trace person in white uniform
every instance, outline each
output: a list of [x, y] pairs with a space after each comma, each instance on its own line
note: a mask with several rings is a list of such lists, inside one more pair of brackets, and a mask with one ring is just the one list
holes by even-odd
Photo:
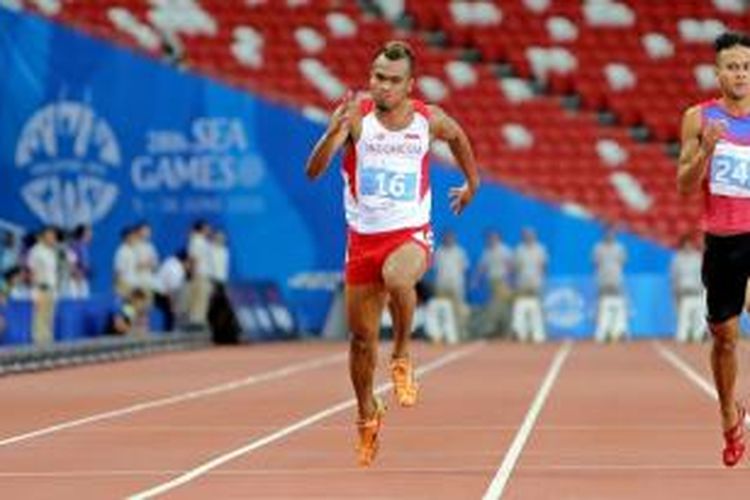
[[115, 253], [114, 260], [115, 289], [120, 298], [124, 300], [129, 297], [132, 290], [138, 287], [138, 257], [135, 249], [137, 244], [138, 236], [133, 227], [127, 227], [121, 231], [121, 242]]
[[458, 243], [454, 232], [449, 230], [443, 236], [442, 243], [436, 250], [434, 255], [435, 277], [435, 293], [438, 298], [447, 299], [451, 304], [454, 328], [446, 328], [447, 340], [452, 343], [465, 336], [465, 320], [468, 315], [466, 301], [466, 274], [469, 268], [469, 260], [465, 251]]
[[512, 330], [518, 340], [525, 341], [541, 342], [545, 340], [546, 334], [541, 296], [547, 267], [548, 259], [547, 251], [537, 239], [535, 231], [530, 228], [524, 228], [522, 232], [522, 241], [517, 248], [515, 254], [516, 288], [511, 324]]
[[147, 292], [149, 297], [156, 287], [156, 275], [159, 264], [159, 255], [152, 241], [152, 231], [150, 226], [147, 222], [142, 222], [135, 227], [136, 239], [134, 249], [136, 258], [137, 276], [137, 287]]
[[185, 250], [180, 250], [175, 254], [166, 258], [162, 263], [156, 274], [156, 285], [154, 299], [155, 306], [164, 314], [164, 326], [166, 331], [173, 331], [177, 323], [177, 319], [184, 315], [187, 309], [186, 300], [188, 277], [192, 267], [192, 261]]
[[502, 241], [500, 233], [495, 230], [487, 232], [485, 247], [481, 256], [474, 275], [473, 282], [476, 283], [485, 275], [487, 279], [490, 287], [492, 301], [505, 301], [510, 293], [510, 281], [513, 270], [514, 258], [512, 249]]
[[677, 312], [677, 326], [674, 338], [681, 342], [697, 342], [705, 339], [707, 330], [706, 317], [705, 296], [701, 273], [702, 263], [702, 254], [693, 244], [687, 236], [681, 239], [680, 247], [672, 259], [670, 270], [671, 283]]
[[224, 232], [217, 230], [210, 236], [210, 253], [211, 259], [210, 272], [212, 280], [215, 284], [226, 285], [228, 281], [229, 274], [230, 260], [229, 250], [226, 243], [226, 236]]
[[55, 307], [58, 288], [59, 266], [57, 251], [57, 231], [51, 227], [47, 227], [39, 233], [37, 241], [31, 249], [27, 258], [27, 265], [29, 269], [32, 286], [32, 299], [33, 303], [32, 322], [32, 335], [35, 345], [48, 345], [54, 342], [54, 329]]
[[490, 297], [481, 315], [480, 335], [497, 335], [506, 333], [510, 317], [512, 292], [511, 281], [514, 265], [514, 257], [512, 249], [503, 242], [500, 232], [496, 230], [491, 230], [486, 233], [485, 247], [475, 270], [472, 280], [472, 288], [478, 287], [482, 278], [486, 277], [490, 292]]
[[212, 229], [206, 221], [200, 220], [194, 223], [188, 242], [188, 254], [193, 264], [189, 290], [189, 320], [193, 325], [206, 325], [210, 298], [213, 290], [211, 270], [212, 264], [212, 257], [210, 239]]
[[596, 281], [598, 289], [597, 317], [595, 339], [600, 342], [620, 340], [627, 335], [628, 325], [628, 311], [624, 292], [623, 271], [627, 256], [624, 246], [616, 240], [614, 229], [608, 228], [605, 232], [603, 239], [594, 246], [592, 258], [596, 271]]

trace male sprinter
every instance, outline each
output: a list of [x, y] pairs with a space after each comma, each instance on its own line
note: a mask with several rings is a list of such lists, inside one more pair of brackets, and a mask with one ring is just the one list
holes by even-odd
[[429, 146], [433, 138], [446, 140], [466, 179], [463, 186], [450, 189], [451, 208], [458, 215], [471, 201], [480, 183], [471, 146], [462, 128], [440, 109], [408, 97], [414, 85], [414, 54], [406, 43], [396, 41], [385, 44], [376, 54], [370, 72], [369, 93], [355, 96], [349, 93], [333, 113], [328, 128], [316, 145], [307, 162], [306, 173], [312, 179], [319, 177], [326, 169], [335, 153], [346, 144], [343, 162], [344, 196], [348, 235], [345, 277], [347, 318], [350, 331], [350, 374], [358, 402], [358, 461], [361, 466], [369, 466], [376, 455], [384, 405], [372, 392], [381, 314], [388, 296], [394, 323], [394, 349], [391, 365], [391, 373], [397, 399], [402, 406], [411, 406], [416, 402], [417, 388], [409, 355], [409, 338], [416, 301], [415, 285], [426, 271], [430, 258], [432, 239], [430, 223], [431, 197], [428, 167]]
[[690, 193], [702, 189], [705, 194], [703, 224], [705, 239], [702, 274], [707, 293], [708, 321], [713, 340], [711, 363], [719, 399], [724, 440], [723, 463], [730, 467], [736, 465], [745, 453], [744, 431], [745, 407], [735, 399], [735, 385], [737, 373], [737, 345], [739, 334], [739, 316], [743, 307], [746, 283], [750, 274], [750, 36], [726, 32], [715, 40], [715, 69], [721, 97], [691, 107], [685, 112], [682, 123], [682, 144], [677, 179], [680, 193]]

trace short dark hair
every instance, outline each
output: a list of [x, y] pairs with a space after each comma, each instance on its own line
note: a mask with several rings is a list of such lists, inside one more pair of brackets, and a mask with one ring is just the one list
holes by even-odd
[[192, 229], [194, 231], [201, 231], [209, 228], [209, 225], [207, 221], [202, 219], [199, 219], [193, 222]]
[[410, 45], [406, 42], [396, 40], [387, 42], [381, 46], [375, 56], [375, 60], [382, 55], [388, 60], [395, 61], [405, 59], [407, 60], [409, 67], [410, 74], [414, 74], [415, 64], [415, 59], [414, 52]]
[[72, 233], [73, 238], [77, 240], [83, 238], [84, 234], [90, 229], [90, 226], [86, 224], [78, 224], [74, 229]]
[[716, 38], [714, 42], [714, 48], [717, 55], [724, 50], [736, 46], [741, 46], [750, 48], [750, 36], [742, 33], [734, 32], [725, 32]]

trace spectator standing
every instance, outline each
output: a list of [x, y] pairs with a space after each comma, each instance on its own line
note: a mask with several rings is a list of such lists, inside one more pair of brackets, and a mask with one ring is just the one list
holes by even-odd
[[150, 224], [143, 222], [136, 226], [135, 232], [136, 234], [134, 248], [137, 269], [136, 286], [142, 289], [149, 295], [154, 291], [156, 279], [156, 273], [159, 263], [158, 253], [151, 239], [152, 235]]
[[211, 278], [214, 283], [224, 285], [228, 282], [230, 261], [230, 256], [226, 241], [226, 236], [224, 232], [216, 230], [211, 234], [209, 244], [209, 251], [211, 259], [210, 270]]
[[189, 287], [188, 311], [190, 323], [198, 325], [206, 325], [208, 308], [212, 289], [212, 277], [211, 273], [212, 261], [210, 239], [211, 229], [208, 223], [204, 221], [197, 221], [194, 225], [189, 237], [188, 248], [188, 254], [193, 263], [193, 271]]
[[70, 248], [75, 258], [75, 265], [82, 281], [85, 281], [87, 285], [90, 284], [92, 274], [90, 248], [93, 237], [93, 231], [90, 225], [83, 224], [78, 226], [73, 230], [72, 237], [70, 244]]
[[443, 236], [442, 242], [435, 252], [434, 256], [435, 276], [435, 295], [439, 298], [447, 299], [451, 302], [455, 323], [458, 328], [457, 336], [461, 338], [465, 336], [465, 326], [468, 315], [468, 309], [465, 298], [466, 294], [465, 278], [469, 265], [469, 260], [465, 251], [458, 243], [454, 232], [449, 230]]
[[27, 261], [32, 287], [33, 316], [32, 321], [32, 335], [35, 345], [47, 345], [54, 342], [54, 327], [55, 305], [58, 283], [59, 270], [57, 248], [57, 231], [51, 227], [47, 227], [40, 232], [36, 242], [31, 249], [28, 255]]
[[506, 331], [509, 321], [511, 301], [511, 279], [514, 262], [513, 251], [503, 242], [499, 231], [492, 230], [487, 233], [485, 247], [471, 282], [473, 287], [478, 286], [481, 278], [486, 276], [490, 290], [490, 299], [482, 315], [480, 330], [488, 334], [497, 334]]
[[684, 237], [681, 241], [680, 246], [671, 263], [670, 272], [671, 284], [677, 312], [676, 340], [683, 342], [702, 341], [705, 337], [707, 326], [705, 319], [706, 315], [705, 298], [701, 275], [702, 259], [702, 254], [692, 243], [688, 237]]
[[616, 240], [614, 229], [608, 228], [605, 233], [603, 239], [595, 245], [592, 257], [596, 270], [596, 280], [598, 288], [597, 325], [594, 339], [600, 342], [607, 341], [616, 341], [627, 335], [628, 315], [627, 305], [624, 292], [623, 271], [627, 257], [625, 248]]
[[121, 243], [116, 251], [114, 259], [115, 285], [116, 292], [120, 298], [124, 299], [129, 296], [131, 291], [138, 286], [138, 275], [137, 256], [135, 248], [138, 237], [133, 227], [126, 227], [121, 234]]
[[517, 248], [515, 253], [516, 293], [513, 304], [511, 327], [518, 340], [540, 342], [544, 341], [546, 336], [543, 311], [541, 298], [548, 261], [547, 249], [537, 240], [536, 234], [532, 228], [524, 228], [522, 232], [522, 241]]
[[156, 286], [154, 298], [155, 306], [164, 314], [166, 331], [173, 331], [182, 308], [183, 298], [190, 273], [191, 261], [186, 250], [182, 250], [164, 260], [156, 275]]

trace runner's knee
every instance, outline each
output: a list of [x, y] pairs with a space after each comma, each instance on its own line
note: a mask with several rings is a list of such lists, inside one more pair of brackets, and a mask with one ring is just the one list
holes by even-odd
[[359, 333], [352, 330], [350, 337], [350, 348], [352, 352], [362, 353], [371, 351], [375, 342], [374, 340], [376, 337], [372, 335]]
[[728, 350], [734, 350], [736, 346], [738, 337], [738, 332], [734, 321], [730, 321], [722, 323], [710, 324], [709, 328], [716, 346]]
[[372, 341], [378, 337], [379, 329], [377, 323], [375, 323], [359, 316], [361, 317], [349, 317], [349, 328], [352, 341], [363, 342], [367, 343]]

